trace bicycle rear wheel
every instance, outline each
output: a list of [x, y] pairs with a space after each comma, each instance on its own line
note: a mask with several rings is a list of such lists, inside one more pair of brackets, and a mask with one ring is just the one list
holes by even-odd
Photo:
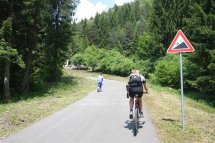
[[134, 117], [133, 122], [134, 120], [134, 135], [136, 136], [138, 132], [139, 120], [139, 110], [136, 106], [135, 108]]

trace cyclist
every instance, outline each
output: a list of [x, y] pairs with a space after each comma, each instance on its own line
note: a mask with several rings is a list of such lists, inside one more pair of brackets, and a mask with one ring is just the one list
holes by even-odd
[[[130, 107], [130, 112], [129, 116], [131, 120], [133, 118], [133, 114], [134, 98], [135, 94], [138, 94], [140, 106], [140, 113], [143, 117], [142, 99], [143, 92], [143, 88], [146, 93], [148, 93], [148, 89], [146, 85], [146, 81], [144, 76], [140, 74], [139, 70], [134, 69], [134, 71], [133, 69], [130, 75], [128, 84], [133, 88], [134, 92], [129, 92], [130, 99], [129, 103]], [[135, 86], [132, 86], [133, 85]]]
[[103, 78], [102, 73], [98, 76], [97, 81], [97, 86], [98, 84], [97, 88], [97, 92], [101, 92], [102, 87], [103, 83]]

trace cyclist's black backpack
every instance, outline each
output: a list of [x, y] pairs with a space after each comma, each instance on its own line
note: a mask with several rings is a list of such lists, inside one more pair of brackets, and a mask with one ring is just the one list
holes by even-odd
[[141, 77], [137, 75], [132, 75], [132, 77], [131, 75], [127, 86], [126, 87], [128, 92], [136, 94], [143, 93], [143, 84], [142, 86], [143, 82], [141, 81]]

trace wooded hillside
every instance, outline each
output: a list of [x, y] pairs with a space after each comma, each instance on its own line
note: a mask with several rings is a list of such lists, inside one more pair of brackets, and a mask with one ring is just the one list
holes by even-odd
[[182, 30], [195, 49], [194, 53], [183, 53], [184, 75], [184, 79], [185, 89], [199, 91], [199, 92], [208, 94], [214, 101], [215, 91], [215, 8], [215, 4], [213, 0], [197, 1], [199, 0], [184, 0], [180, 1], [174, 0], [135, 0], [137, 1], [120, 6], [116, 6], [108, 11], [97, 15], [89, 20], [83, 20], [79, 23], [75, 25], [77, 30], [74, 37], [73, 50], [74, 57], [72, 58], [75, 63], [81, 63], [93, 68], [93, 69], [107, 73], [122, 75], [128, 75], [131, 68], [137, 68], [152, 81], [159, 84], [176, 88], [180, 87], [179, 54], [167, 54], [167, 50], [178, 30]]

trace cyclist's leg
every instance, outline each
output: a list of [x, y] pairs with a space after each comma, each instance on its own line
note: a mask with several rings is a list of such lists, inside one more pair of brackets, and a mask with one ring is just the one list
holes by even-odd
[[143, 110], [142, 102], [142, 98], [139, 98], [139, 100], [140, 112], [144, 111]]
[[130, 96], [130, 100], [129, 103], [130, 107], [130, 111], [133, 111], [134, 99], [135, 98]]
[[143, 111], [143, 105], [142, 94], [139, 94], [139, 100], [140, 112], [142, 115]]
[[130, 98], [129, 105], [130, 109], [129, 118], [132, 119], [133, 117], [133, 113], [134, 99], [134, 95], [130, 93], [129, 94]]

